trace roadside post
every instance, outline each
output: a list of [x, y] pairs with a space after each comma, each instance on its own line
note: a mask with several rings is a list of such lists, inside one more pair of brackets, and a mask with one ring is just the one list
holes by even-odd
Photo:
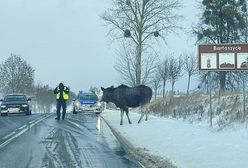
[[245, 102], [245, 79], [243, 75], [243, 110], [244, 120], [246, 117], [246, 112], [245, 107], [246, 109]]
[[[212, 127], [213, 112], [212, 109], [212, 97], [211, 76], [211, 72], [219, 72], [224, 71], [228, 72], [233, 71], [247, 71], [248, 69], [248, 44], [206, 44], [202, 45], [198, 45], [198, 65], [199, 71], [203, 71], [208, 72], [209, 91], [210, 107], [210, 126]], [[245, 104], [245, 76], [243, 72], [241, 75], [242, 76], [243, 90], [243, 113], [244, 117], [246, 117]]]
[[212, 87], [211, 77], [211, 73], [209, 70], [208, 74], [209, 88], [209, 93], [210, 107], [210, 115], [209, 113], [210, 117], [210, 125], [212, 128], [212, 117], [213, 113], [212, 108], [212, 89], [211, 85]]

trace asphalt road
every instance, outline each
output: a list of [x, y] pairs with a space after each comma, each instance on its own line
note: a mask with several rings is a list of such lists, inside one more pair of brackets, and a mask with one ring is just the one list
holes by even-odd
[[0, 168], [118, 168], [133, 168], [140, 167], [138, 163], [130, 158], [125, 152], [110, 130], [102, 120], [100, 130], [96, 129], [96, 115], [86, 115], [78, 114], [74, 115], [70, 113], [66, 115], [66, 120], [54, 121], [55, 115], [34, 114], [30, 116], [14, 116], [0, 117]]

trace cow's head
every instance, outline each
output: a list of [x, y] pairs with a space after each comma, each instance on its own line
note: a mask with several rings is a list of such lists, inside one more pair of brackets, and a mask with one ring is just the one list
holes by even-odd
[[106, 88], [101, 87], [102, 92], [103, 90], [103, 95], [101, 101], [107, 102], [107, 103], [112, 101], [113, 94], [114, 90], [114, 86], [111, 86], [111, 87], [104, 89]]

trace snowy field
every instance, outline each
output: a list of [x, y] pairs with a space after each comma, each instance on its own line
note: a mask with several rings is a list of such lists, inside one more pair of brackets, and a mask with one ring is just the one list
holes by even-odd
[[160, 156], [169, 159], [173, 164], [179, 168], [248, 168], [248, 130], [247, 126], [238, 126], [235, 128], [230, 128], [220, 131], [215, 131], [215, 129], [211, 128], [207, 125], [201, 124], [191, 124], [187, 121], [163, 118], [148, 115], [148, 121], [142, 120], [141, 124], [137, 124], [140, 115], [134, 112], [130, 112], [131, 125], [129, 125], [126, 117], [124, 114], [124, 124], [120, 127], [120, 111], [106, 110], [101, 113], [105, 120], [134, 146], [146, 150], [149, 154]]

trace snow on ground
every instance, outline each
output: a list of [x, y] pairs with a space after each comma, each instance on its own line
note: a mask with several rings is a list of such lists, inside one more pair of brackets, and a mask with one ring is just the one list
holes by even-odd
[[136, 123], [141, 115], [134, 112], [130, 112], [130, 116], [132, 123], [131, 125], [128, 124], [126, 116], [124, 114], [124, 124], [120, 127], [120, 111], [106, 110], [102, 113], [103, 118], [116, 130], [130, 142], [133, 146], [147, 150], [150, 154], [160, 156], [164, 158], [168, 158], [174, 165], [180, 168], [248, 168], [248, 128], [244, 126], [234, 129], [227, 129], [218, 132], [206, 125], [200, 124], [192, 124], [186, 121], [173, 119], [162, 118], [149, 115], [148, 117], [148, 121], [143, 121], [139, 124]]

